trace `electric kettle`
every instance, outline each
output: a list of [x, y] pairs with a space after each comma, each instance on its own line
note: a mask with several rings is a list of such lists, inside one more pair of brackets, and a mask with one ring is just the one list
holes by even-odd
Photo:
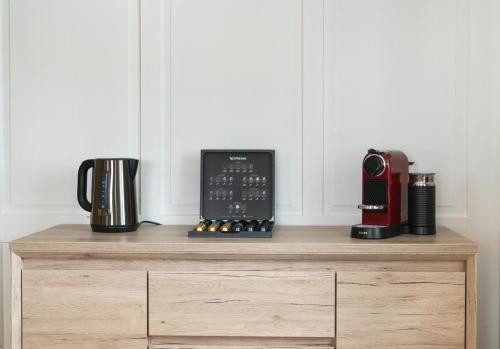
[[[78, 186], [77, 195], [80, 206], [85, 210], [91, 212], [90, 221], [92, 231], [97, 232], [128, 232], [137, 230], [138, 224], [138, 219], [136, 197], [134, 180], [136, 176], [138, 168], [139, 160], [127, 158], [105, 158], [101, 159], [91, 159], [83, 161], [78, 170]], [[93, 169], [92, 178], [91, 203], [87, 198], [87, 178], [88, 170]]]

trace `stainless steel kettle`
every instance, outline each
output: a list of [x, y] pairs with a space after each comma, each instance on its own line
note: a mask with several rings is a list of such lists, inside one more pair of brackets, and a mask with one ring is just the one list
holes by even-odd
[[[92, 159], [83, 161], [78, 170], [78, 186], [77, 195], [79, 204], [85, 210], [91, 212], [91, 227], [93, 232], [124, 232], [135, 231], [138, 226], [138, 218], [136, 197], [134, 180], [136, 176], [138, 168], [139, 160], [127, 158], [109, 158], [107, 159]], [[90, 203], [87, 198], [87, 178], [88, 170], [93, 168], [91, 194], [92, 200]]]

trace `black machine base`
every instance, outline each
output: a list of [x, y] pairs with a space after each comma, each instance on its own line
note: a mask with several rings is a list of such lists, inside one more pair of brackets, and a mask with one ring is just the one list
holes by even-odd
[[109, 226], [97, 225], [91, 224], [91, 228], [93, 232], [112, 233], [119, 233], [136, 231], [138, 227], [138, 224], [123, 225], [115, 226]]
[[403, 234], [408, 233], [409, 229], [407, 224], [403, 224], [394, 226], [385, 226], [369, 225], [359, 224], [357, 225], [353, 225], [351, 229], [351, 237], [361, 239], [384, 239], [389, 238]]
[[264, 231], [266, 232], [257, 231], [247, 232], [249, 231], [233, 232], [223, 232], [225, 233], [219, 231], [215, 232], [201, 231], [202, 232], [194, 231], [188, 231], [188, 237], [194, 237], [217, 238], [272, 238], [272, 230], [270, 231]]
[[434, 226], [410, 226], [409, 228], [409, 232], [410, 234], [419, 235], [432, 235], [436, 234], [436, 227]]

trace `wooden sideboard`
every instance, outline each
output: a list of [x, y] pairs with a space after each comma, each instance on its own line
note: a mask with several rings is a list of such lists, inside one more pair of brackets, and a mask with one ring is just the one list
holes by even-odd
[[114, 234], [93, 233], [85, 225], [61, 225], [12, 242], [12, 349], [116, 349], [120, 348], [137, 349], [378, 349], [396, 348], [415, 349], [476, 349], [476, 244], [454, 232], [441, 227], [435, 236], [401, 236], [386, 240], [372, 241], [350, 239], [348, 227], [276, 226], [273, 239], [187, 239], [188, 226], [143, 226], [138, 232]]

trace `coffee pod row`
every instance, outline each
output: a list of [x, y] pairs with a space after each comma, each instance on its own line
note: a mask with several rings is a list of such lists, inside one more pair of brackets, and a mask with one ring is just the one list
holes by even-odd
[[260, 222], [256, 220], [248, 221], [243, 220], [235, 221], [211, 220], [205, 219], [199, 223], [195, 226], [194, 230], [198, 232], [204, 232], [202, 231], [211, 232], [236, 233], [245, 231], [248, 232], [252, 232], [257, 231], [262, 232], [266, 232], [271, 230], [271, 222], [267, 220]]

